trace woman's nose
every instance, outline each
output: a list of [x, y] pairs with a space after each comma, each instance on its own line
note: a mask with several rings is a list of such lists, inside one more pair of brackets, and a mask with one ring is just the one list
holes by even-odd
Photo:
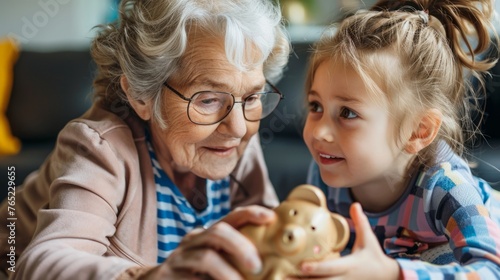
[[244, 116], [243, 112], [243, 108], [241, 103], [235, 103], [231, 111], [222, 121], [222, 127], [218, 129], [223, 129], [222, 133], [229, 135], [236, 138], [242, 138], [247, 132], [247, 123]]

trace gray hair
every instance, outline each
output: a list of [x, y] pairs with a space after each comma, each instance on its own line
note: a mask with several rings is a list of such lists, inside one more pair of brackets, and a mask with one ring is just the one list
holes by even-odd
[[107, 25], [101, 25], [99, 34], [92, 43], [91, 52], [99, 70], [94, 81], [95, 97], [104, 99], [107, 104], [116, 104], [116, 102], [126, 102], [126, 96], [120, 86], [120, 76], [125, 75], [128, 80], [131, 98], [144, 101], [153, 100], [153, 117], [161, 126], [165, 126], [161, 112], [161, 95], [163, 83], [179, 69], [179, 65], [187, 46], [189, 28], [195, 26], [224, 38], [226, 55], [230, 63], [239, 69], [247, 69], [249, 65], [245, 65], [250, 45], [259, 50], [264, 68], [264, 75], [270, 82], [276, 82], [281, 78], [283, 69], [287, 62], [290, 50], [290, 42], [284, 28], [280, 9], [269, 0], [122, 0], [120, 6], [120, 18], [118, 22]]

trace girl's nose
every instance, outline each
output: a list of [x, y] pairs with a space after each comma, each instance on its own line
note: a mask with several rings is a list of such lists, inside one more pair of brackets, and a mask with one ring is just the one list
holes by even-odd
[[322, 141], [330, 142], [334, 142], [334, 124], [329, 120], [324, 119], [326, 118], [322, 118], [321, 120], [317, 122], [313, 130], [313, 135], [315, 139]]

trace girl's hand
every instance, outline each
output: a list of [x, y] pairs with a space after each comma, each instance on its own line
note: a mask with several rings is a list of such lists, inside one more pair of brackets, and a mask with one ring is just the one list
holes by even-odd
[[354, 203], [350, 208], [350, 213], [355, 227], [356, 235], [356, 239], [351, 254], [340, 258], [332, 259], [320, 262], [306, 262], [302, 264], [301, 268], [304, 275], [312, 279], [382, 279], [384, 280], [400, 278], [400, 271], [398, 263], [393, 259], [385, 255], [380, 247], [376, 237], [373, 232], [368, 220], [359, 203]]
[[197, 229], [186, 235], [181, 242], [178, 248], [169, 256], [165, 262], [148, 273], [143, 279], [207, 279], [206, 276], [212, 277], [209, 279], [230, 279], [234, 280], [243, 279], [237, 270], [227, 260], [223, 255], [241, 264], [251, 272], [257, 273], [262, 269], [262, 264], [255, 246], [244, 236], [237, 229], [248, 223], [259, 224], [264, 224], [272, 221], [276, 218], [273, 210], [258, 206], [249, 206], [235, 209], [219, 222], [207, 229]]

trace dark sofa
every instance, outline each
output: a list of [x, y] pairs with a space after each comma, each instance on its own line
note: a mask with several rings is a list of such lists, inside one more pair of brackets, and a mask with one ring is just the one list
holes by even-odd
[[[13, 134], [22, 141], [22, 149], [19, 154], [12, 156], [0, 156], [0, 167], [6, 175], [8, 166], [14, 166], [16, 170], [16, 184], [20, 185], [26, 176], [32, 171], [37, 169], [53, 148], [58, 132], [69, 120], [82, 114], [91, 104], [91, 86], [95, 67], [87, 50], [77, 51], [49, 52], [43, 53], [23, 51], [15, 65], [13, 90], [7, 112]], [[307, 61], [310, 47], [310, 43], [296, 43], [283, 79], [277, 85], [286, 97], [272, 115], [262, 121], [260, 131], [261, 141], [271, 180], [276, 188], [279, 198], [284, 200], [290, 189], [305, 182], [307, 171], [311, 157], [302, 139], [302, 130], [305, 112], [304, 81], [307, 68]], [[472, 156], [476, 158], [477, 166], [473, 171], [492, 183], [499, 189], [500, 175], [500, 113], [500, 64], [493, 69], [493, 76], [487, 79], [488, 97], [486, 105], [486, 121], [484, 126], [485, 140], [472, 150]], [[2, 191], [0, 196], [6, 196], [7, 176], [0, 176]]]
[[266, 161], [269, 171], [269, 176], [275, 187], [279, 198], [285, 199], [290, 190], [296, 186], [306, 182], [307, 171], [312, 158], [302, 138], [302, 130], [305, 119], [306, 109], [304, 89], [310, 45], [309, 43], [295, 43], [282, 79], [276, 84], [285, 97], [274, 112], [267, 118], [262, 120], [259, 132], [261, 139], [261, 143]]
[[[21, 140], [22, 146], [20, 153], [10, 156], [0, 156], [0, 168], [6, 172], [8, 166], [15, 166], [15, 183], [19, 186], [30, 172], [38, 168], [53, 148], [58, 133], [68, 121], [80, 115], [88, 109], [91, 103], [91, 86], [95, 67], [89, 54], [88, 50], [76, 51], [40, 52], [22, 51], [14, 67], [14, 80], [9, 104], [7, 110], [7, 115], [11, 128], [12, 134]], [[7, 175], [0, 176], [0, 181], [2, 188], [1, 196], [5, 196], [7, 189]]]

